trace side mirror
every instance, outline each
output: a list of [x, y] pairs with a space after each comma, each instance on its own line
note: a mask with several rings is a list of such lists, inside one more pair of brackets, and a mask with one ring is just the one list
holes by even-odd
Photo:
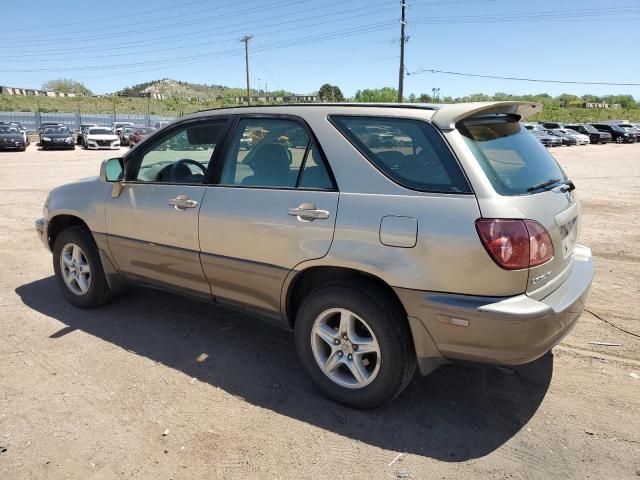
[[122, 180], [124, 176], [123, 159], [121, 158], [112, 158], [103, 161], [101, 165], [100, 172], [100, 179], [105, 182], [118, 182]]
[[124, 188], [123, 180], [124, 176], [124, 163], [122, 158], [113, 158], [102, 161], [100, 172], [100, 178], [102, 181], [112, 183], [112, 198], [118, 198], [122, 192]]

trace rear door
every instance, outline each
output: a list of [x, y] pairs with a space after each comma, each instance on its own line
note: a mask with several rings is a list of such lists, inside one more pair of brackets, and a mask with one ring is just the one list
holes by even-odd
[[[518, 218], [535, 220], [546, 229], [553, 243], [554, 255], [550, 261], [529, 270], [526, 291], [534, 296], [544, 296], [557, 287], [570, 272], [580, 224], [580, 210], [574, 194], [565, 183], [567, 177], [556, 161], [539, 142], [534, 139], [518, 121], [518, 116], [506, 115], [478, 116], [464, 120], [457, 125], [466, 144], [481, 167], [494, 190], [492, 194], [478, 193], [478, 202], [483, 218]], [[548, 181], [549, 186], [541, 186]]]
[[297, 118], [277, 116], [241, 116], [238, 121], [222, 160], [218, 166], [215, 184], [207, 186], [200, 213], [199, 230], [202, 266], [215, 297], [220, 300], [240, 304], [261, 311], [279, 313], [281, 289], [287, 274], [303, 261], [323, 257], [328, 251], [332, 241], [338, 205], [338, 192], [320, 148], [305, 123]]

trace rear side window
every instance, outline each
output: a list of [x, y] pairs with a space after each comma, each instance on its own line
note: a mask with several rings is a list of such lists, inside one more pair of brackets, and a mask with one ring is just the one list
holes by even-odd
[[455, 158], [435, 128], [429, 124], [420, 120], [361, 116], [331, 116], [330, 120], [347, 139], [375, 166], [388, 177], [402, 186], [416, 190], [440, 193], [471, 193], [470, 187]]
[[513, 116], [487, 116], [469, 119], [459, 123], [457, 127], [497, 193], [506, 197], [539, 192], [531, 187], [550, 180], [562, 181], [567, 178], [555, 160], [538, 140]]

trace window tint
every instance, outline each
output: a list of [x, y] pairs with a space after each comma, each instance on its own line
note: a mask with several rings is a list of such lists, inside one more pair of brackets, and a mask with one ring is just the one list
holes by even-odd
[[457, 126], [465, 141], [479, 163], [496, 192], [501, 195], [519, 195], [528, 194], [531, 186], [553, 179], [561, 180], [566, 178], [563, 172], [555, 160], [547, 151], [541, 143], [515, 119], [507, 117], [480, 117], [462, 122]]
[[147, 182], [175, 183], [202, 183], [210, 161], [217, 146], [222, 139], [227, 127], [227, 119], [210, 122], [194, 124], [185, 126], [159, 141], [143, 154], [138, 170], [135, 174], [133, 179], [138, 181]]
[[401, 185], [413, 189], [425, 191], [445, 193], [470, 193], [470, 188], [455, 159], [443, 140], [431, 125], [418, 120], [372, 117], [340, 117], [332, 116], [331, 119], [337, 127], [365, 156], [371, 162], [386, 175]]
[[332, 188], [332, 184], [320, 155], [302, 124], [292, 120], [268, 118], [243, 119], [239, 122], [233, 138], [224, 164], [220, 183], [224, 185], [235, 185], [292, 188], [298, 186], [308, 188]]

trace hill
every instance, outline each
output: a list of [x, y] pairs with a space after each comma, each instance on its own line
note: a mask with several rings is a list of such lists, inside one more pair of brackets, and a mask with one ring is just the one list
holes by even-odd
[[[246, 89], [213, 84], [212, 85], [198, 84], [180, 81], [165, 78], [135, 85], [122, 89], [114, 94], [124, 96], [136, 96], [150, 94], [154, 98], [161, 98], [165, 99], [172, 98], [206, 100], [215, 100], [219, 101], [227, 98], [238, 97], [246, 95]], [[280, 95], [287, 95], [291, 92], [279, 91], [270, 93], [277, 93]], [[257, 90], [252, 90], [252, 95], [258, 95]]]

